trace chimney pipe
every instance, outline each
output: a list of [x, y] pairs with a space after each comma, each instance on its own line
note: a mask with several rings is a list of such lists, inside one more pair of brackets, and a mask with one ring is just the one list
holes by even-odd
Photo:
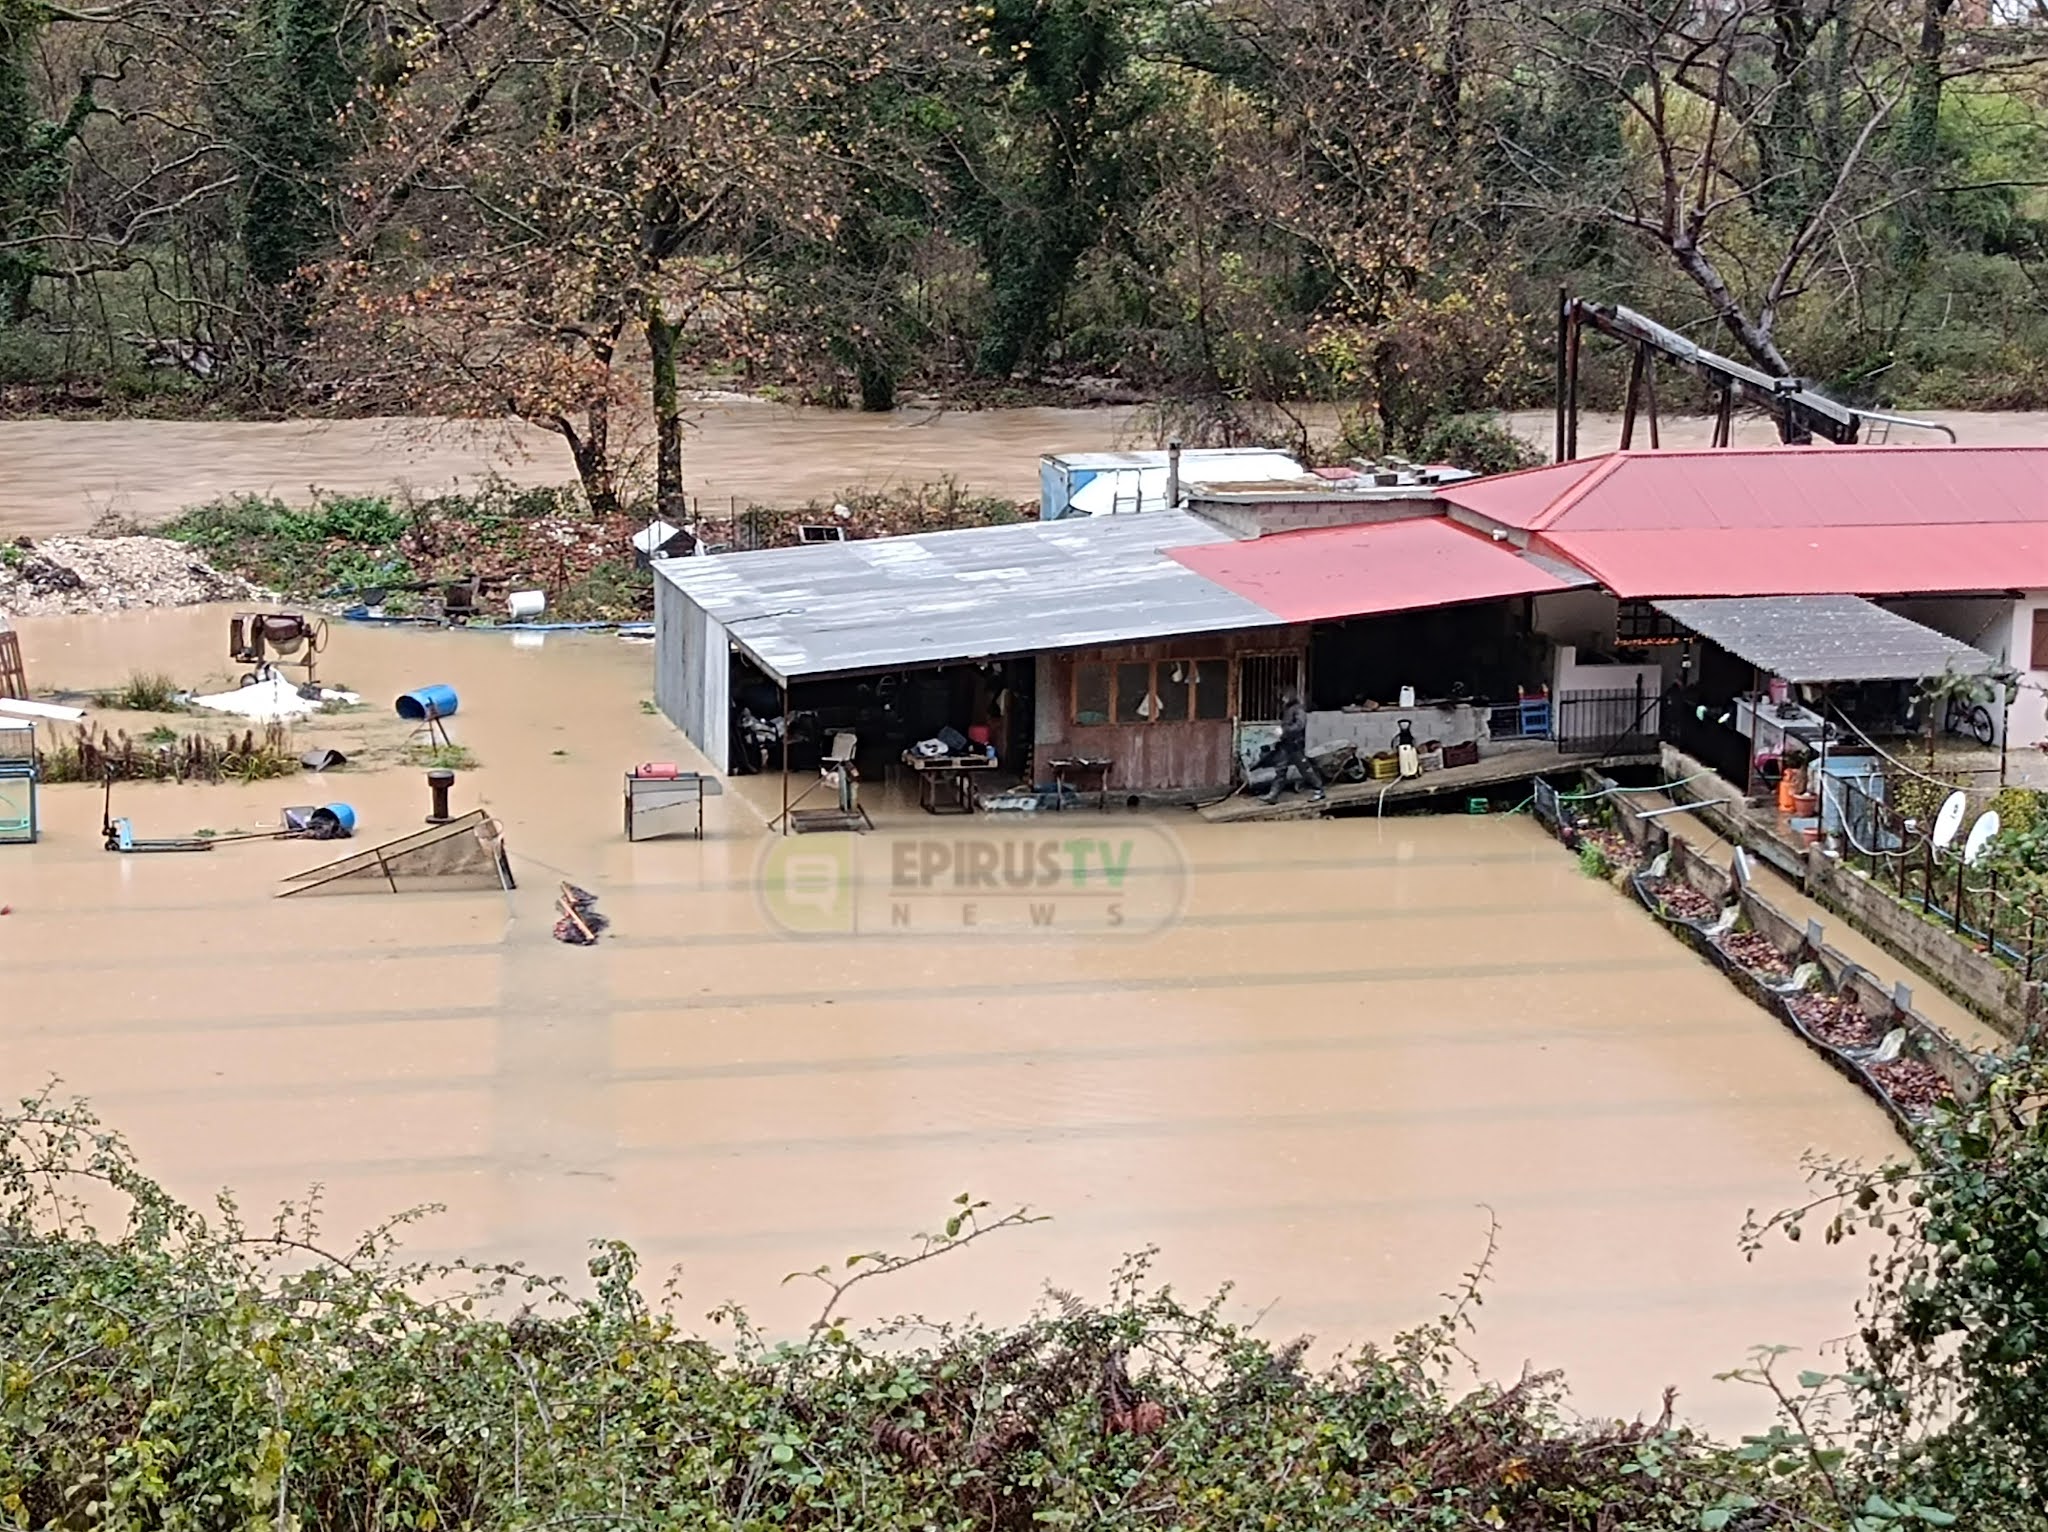
[[1169, 439], [1166, 493], [1166, 508], [1171, 509], [1179, 508], [1181, 501], [1181, 482], [1180, 473], [1181, 443], [1178, 437]]

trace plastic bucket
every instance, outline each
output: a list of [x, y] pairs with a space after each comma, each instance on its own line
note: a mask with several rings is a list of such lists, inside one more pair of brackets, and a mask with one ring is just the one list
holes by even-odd
[[453, 688], [444, 684], [419, 687], [402, 695], [396, 701], [397, 717], [408, 721], [419, 722], [434, 718], [446, 718], [454, 716], [458, 709], [458, 696]]
[[538, 591], [517, 591], [508, 594], [508, 608], [510, 617], [514, 620], [526, 621], [535, 619], [542, 615], [546, 606], [545, 593]]
[[356, 825], [356, 813], [352, 806], [344, 803], [331, 803], [316, 809], [309, 817], [309, 826], [316, 828], [330, 825], [338, 828], [341, 836], [346, 837], [352, 833]]

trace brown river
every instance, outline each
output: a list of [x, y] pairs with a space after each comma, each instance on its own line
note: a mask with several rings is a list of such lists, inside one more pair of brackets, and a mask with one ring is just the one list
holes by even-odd
[[[1585, 1412], [1653, 1413], [1668, 1382], [1687, 1416], [1720, 1429], [1756, 1426], [1762, 1401], [1713, 1377], [1767, 1342], [1816, 1351], [1850, 1327], [1863, 1253], [1808, 1240], [1745, 1263], [1735, 1242], [1744, 1213], [1797, 1200], [1805, 1150], [1869, 1159], [1902, 1152], [1883, 1116], [1790, 1034], [1522, 819], [1448, 817], [1233, 826], [1159, 816], [1187, 865], [1184, 904], [1156, 934], [787, 938], [756, 890], [772, 780], [742, 779], [712, 804], [708, 838], [625, 843], [620, 831], [620, 772], [685, 753], [667, 722], [646, 712], [651, 652], [614, 638], [337, 629], [322, 677], [360, 690], [371, 706], [297, 731], [373, 766], [249, 787], [125, 787], [114, 809], [152, 837], [251, 827], [290, 803], [351, 802], [363, 845], [414, 830], [429, 807], [418, 769], [374, 766], [401, 741], [389, 701], [404, 688], [445, 681], [462, 697], [450, 730], [480, 761], [457, 782], [455, 808], [483, 805], [502, 821], [521, 885], [515, 893], [274, 898], [282, 877], [326, 861], [334, 847], [255, 841], [199, 855], [113, 856], [99, 848], [100, 793], [86, 786], [47, 789], [45, 841], [0, 852], [0, 1078], [16, 1094], [55, 1076], [93, 1101], [179, 1194], [202, 1200], [224, 1185], [251, 1211], [323, 1186], [329, 1228], [352, 1231], [407, 1206], [443, 1205], [410, 1236], [413, 1251], [579, 1268], [592, 1237], [630, 1240], [657, 1275], [677, 1266], [687, 1315], [736, 1298], [777, 1329], [809, 1319], [816, 1299], [783, 1275], [932, 1228], [961, 1191], [1050, 1218], [871, 1289], [873, 1310], [1015, 1317], [1050, 1284], [1098, 1294], [1119, 1255], [1156, 1243], [1161, 1273], [1186, 1291], [1236, 1283], [1229, 1309], [1279, 1339], [1312, 1332], [1325, 1348], [1377, 1339], [1432, 1315], [1499, 1221], [1499, 1250], [1473, 1353], [1490, 1375], [1561, 1366]], [[226, 677], [221, 610], [20, 623], [32, 683], [89, 690], [146, 663], [196, 685]], [[595, 950], [555, 942], [550, 901], [562, 877], [595, 891], [614, 928]], [[883, 827], [973, 833], [920, 815], [876, 789]], [[1076, 815], [1060, 831], [1119, 835], [1130, 817]]]
[[[403, 484], [430, 491], [473, 482], [489, 472], [526, 483], [568, 483], [574, 474], [560, 438], [534, 428], [388, 419], [298, 422], [0, 420], [0, 537], [82, 532], [108, 513], [148, 524], [215, 496], [247, 492], [303, 500], [312, 487], [349, 492], [381, 491]], [[1037, 461], [1041, 453], [1159, 445], [1132, 408], [1024, 408], [967, 412], [914, 408], [880, 416], [721, 398], [696, 405], [685, 445], [685, 489], [711, 507], [825, 500], [851, 487], [915, 486], [951, 478], [974, 490], [1022, 499], [1038, 495]], [[2048, 441], [2048, 413], [1931, 412], [1968, 444]], [[1581, 425], [1581, 453], [1610, 449], [1620, 440], [1617, 416], [1586, 415]], [[1664, 446], [1707, 446], [1712, 425], [1702, 418], [1666, 421]], [[1525, 410], [1507, 418], [1514, 429], [1546, 452], [1553, 436], [1549, 413]], [[1764, 421], [1750, 417], [1737, 422], [1737, 441], [1762, 444], [1776, 439]], [[1938, 441], [1938, 436], [1899, 427], [1893, 441]], [[1329, 423], [1327, 412], [1312, 414], [1319, 427]]]

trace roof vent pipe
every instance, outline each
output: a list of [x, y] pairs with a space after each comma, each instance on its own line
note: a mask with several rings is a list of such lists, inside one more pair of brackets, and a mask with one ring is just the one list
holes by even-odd
[[1178, 437], [1169, 439], [1167, 453], [1168, 457], [1166, 491], [1166, 508], [1177, 509], [1181, 503], [1181, 479], [1180, 475], [1181, 443]]

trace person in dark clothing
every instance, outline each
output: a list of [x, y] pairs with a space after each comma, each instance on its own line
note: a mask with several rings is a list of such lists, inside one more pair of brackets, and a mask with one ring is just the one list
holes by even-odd
[[1287, 784], [1291, 771], [1298, 771], [1316, 801], [1326, 796], [1319, 776], [1307, 757], [1305, 744], [1307, 723], [1306, 712], [1298, 690], [1290, 688], [1282, 694], [1281, 733], [1273, 758], [1275, 777], [1264, 797], [1264, 803], [1275, 804]]

